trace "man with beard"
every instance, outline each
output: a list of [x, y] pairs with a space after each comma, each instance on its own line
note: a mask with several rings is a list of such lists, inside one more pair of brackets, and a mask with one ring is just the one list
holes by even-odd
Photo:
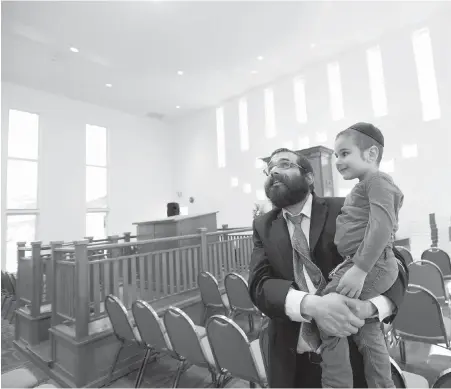
[[407, 284], [407, 275], [403, 263], [399, 265], [399, 277], [392, 287], [384, 294], [367, 301], [361, 301], [334, 293], [322, 296], [316, 294], [327, 282], [329, 273], [343, 260], [334, 243], [336, 221], [344, 202], [343, 198], [319, 198], [314, 192], [314, 179], [312, 166], [304, 156], [287, 149], [279, 149], [273, 152], [265, 172], [268, 176], [265, 186], [265, 193], [275, 208], [269, 212], [256, 218], [253, 225], [253, 235], [254, 245], [250, 267], [249, 288], [251, 298], [256, 306], [271, 319], [269, 326], [269, 387], [321, 388], [321, 356], [317, 354], [320, 344], [318, 327], [332, 336], [349, 337], [350, 355], [355, 387], [367, 387], [364, 374], [362, 357], [350, 335], [355, 334], [367, 318], [378, 318], [387, 322], [391, 321], [403, 298]]

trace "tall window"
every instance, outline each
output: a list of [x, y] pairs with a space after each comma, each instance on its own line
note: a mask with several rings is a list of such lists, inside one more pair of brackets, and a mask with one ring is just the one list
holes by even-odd
[[275, 119], [274, 96], [273, 89], [268, 88], [264, 90], [264, 96], [265, 118], [265, 132], [267, 138], [271, 138], [275, 137], [276, 133]]
[[218, 168], [222, 168], [226, 166], [225, 143], [224, 120], [224, 112], [223, 107], [216, 108], [216, 119], [217, 141], [218, 163]]
[[300, 123], [306, 123], [307, 121], [306, 99], [305, 88], [305, 81], [302, 77], [298, 77], [294, 79], [294, 96], [296, 115], [297, 121]]
[[107, 233], [108, 199], [107, 196], [108, 189], [107, 150], [107, 129], [102, 127], [87, 124], [86, 129], [86, 228], [86, 236], [92, 236], [97, 239], [106, 237]]
[[367, 55], [367, 62], [369, 74], [369, 78], [372, 102], [373, 110], [375, 116], [378, 117], [387, 115], [387, 101], [385, 88], [383, 68], [381, 52], [379, 46], [375, 46], [375, 47], [368, 49], [366, 53]]
[[248, 115], [247, 102], [246, 98], [241, 98], [239, 101], [239, 120], [240, 138], [241, 151], [249, 150], [249, 140], [248, 119]]
[[422, 115], [424, 121], [439, 119], [441, 115], [437, 85], [434, 64], [432, 48], [429, 30], [426, 27], [413, 33], [412, 38], [413, 48], [419, 85], [419, 89], [422, 106]]
[[7, 183], [6, 216], [6, 271], [17, 272], [17, 242], [22, 241], [29, 243], [35, 240], [37, 218], [39, 214], [38, 201], [38, 166], [39, 144], [39, 118], [37, 114], [14, 110], [9, 110], [8, 137]]
[[340, 74], [340, 70], [338, 62], [333, 62], [328, 64], [327, 69], [329, 85], [329, 90], [331, 109], [332, 120], [339, 120], [344, 118], [344, 113], [342, 91], [341, 78]]

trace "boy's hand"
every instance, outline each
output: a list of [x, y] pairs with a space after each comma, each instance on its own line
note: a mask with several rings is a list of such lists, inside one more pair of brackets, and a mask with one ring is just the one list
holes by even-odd
[[336, 291], [342, 295], [352, 298], [357, 298], [360, 296], [367, 273], [362, 270], [354, 265], [342, 276]]

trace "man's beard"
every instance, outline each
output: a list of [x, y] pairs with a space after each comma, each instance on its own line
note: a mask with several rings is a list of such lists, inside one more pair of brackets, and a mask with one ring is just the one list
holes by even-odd
[[[310, 190], [309, 184], [304, 176], [290, 178], [285, 175], [279, 175], [275, 176], [270, 176], [265, 183], [265, 191], [266, 195], [273, 205], [278, 208], [284, 208], [296, 204], [305, 199]], [[274, 181], [277, 181], [281, 183], [273, 187]]]

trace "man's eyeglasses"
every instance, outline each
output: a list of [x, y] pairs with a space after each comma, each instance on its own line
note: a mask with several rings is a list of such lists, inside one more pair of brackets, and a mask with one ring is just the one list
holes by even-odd
[[267, 176], [269, 176], [270, 175], [272, 170], [276, 167], [279, 169], [284, 170], [286, 170], [294, 166], [295, 166], [305, 171], [307, 171], [303, 167], [295, 163], [288, 161], [280, 161], [272, 165], [268, 165], [268, 167], [262, 171]]

